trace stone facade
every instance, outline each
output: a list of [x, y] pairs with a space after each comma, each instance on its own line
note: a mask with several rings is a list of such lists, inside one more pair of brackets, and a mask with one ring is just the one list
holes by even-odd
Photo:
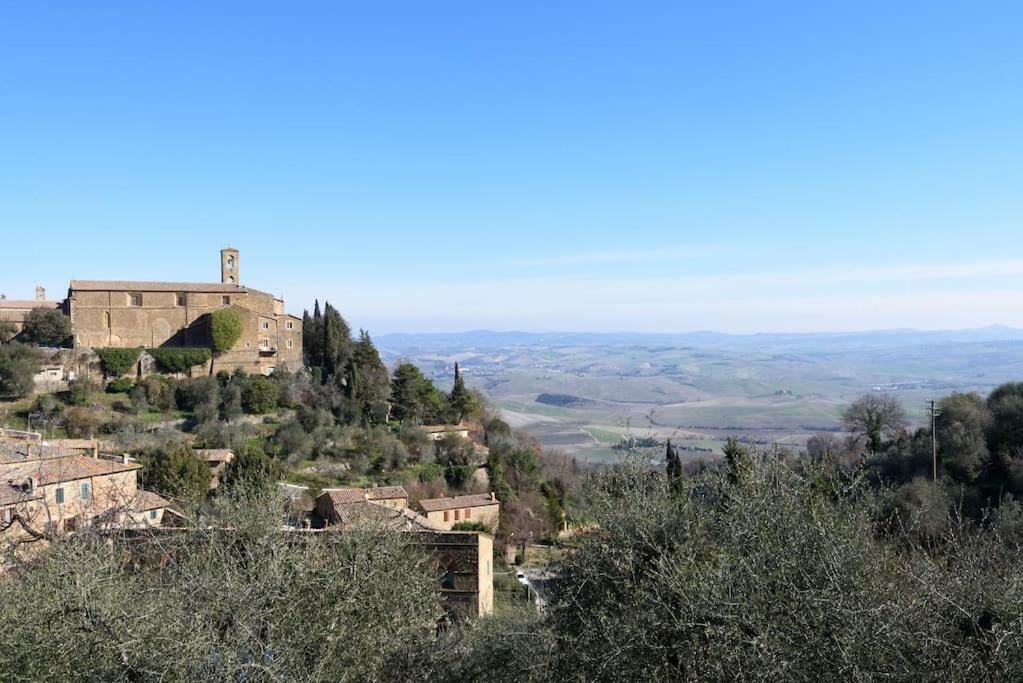
[[284, 301], [267, 293], [238, 284], [239, 265], [237, 249], [224, 249], [221, 253], [221, 283], [193, 283], [73, 280], [70, 284], [66, 308], [71, 320], [75, 348], [209, 346], [209, 313], [229, 306], [239, 313], [243, 323], [243, 334], [233, 347], [216, 358], [217, 369], [244, 369], [252, 373], [269, 374], [278, 369], [299, 369], [302, 364], [302, 319], [284, 312]]
[[111, 528], [159, 526], [168, 502], [156, 494], [138, 490], [137, 477], [142, 465], [127, 460], [98, 457], [99, 446], [95, 441], [67, 440], [57, 446], [48, 444], [33, 434], [26, 437], [0, 435], [0, 564], [22, 545], [34, 546], [35, 541], [47, 541], [57, 536], [91, 527]]
[[425, 531], [416, 534], [415, 538], [430, 554], [440, 575], [441, 595], [445, 610], [450, 618], [459, 619], [489, 616], [494, 607], [493, 568], [493, 537], [483, 532]]
[[500, 516], [500, 504], [494, 493], [486, 493], [452, 497], [419, 500], [418, 506], [420, 513], [430, 521], [432, 525], [440, 529], [451, 530], [455, 524], [462, 522], [480, 522], [492, 530], [496, 530]]

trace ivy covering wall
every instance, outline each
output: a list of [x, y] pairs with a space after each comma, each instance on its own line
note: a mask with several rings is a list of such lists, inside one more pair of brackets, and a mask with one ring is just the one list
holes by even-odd
[[97, 348], [95, 351], [101, 360], [104, 373], [108, 376], [118, 377], [127, 373], [137, 362], [140, 356], [142, 349], [137, 347], [132, 348], [128, 348], [106, 347], [108, 348]]
[[148, 349], [148, 353], [152, 356], [162, 371], [174, 373], [184, 372], [195, 366], [207, 362], [211, 357], [211, 349], [204, 347], [168, 347]]

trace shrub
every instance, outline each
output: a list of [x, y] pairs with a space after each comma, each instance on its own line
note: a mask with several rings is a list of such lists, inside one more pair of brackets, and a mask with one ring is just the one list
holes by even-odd
[[144, 484], [148, 487], [171, 496], [177, 496], [194, 500], [204, 497], [208, 490], [210, 481], [210, 471], [208, 465], [196, 455], [194, 451], [185, 443], [170, 443], [163, 447], [147, 449], [142, 455]]
[[13, 322], [7, 321], [0, 321], [0, 343], [6, 343], [14, 338], [17, 333], [17, 329]]
[[70, 319], [61, 311], [57, 309], [37, 307], [31, 310], [26, 317], [22, 333], [23, 339], [40, 345], [51, 346], [58, 346], [63, 345], [71, 335]]
[[141, 348], [124, 348], [109, 347], [105, 348], [94, 349], [101, 360], [104, 373], [108, 376], [118, 377], [127, 373], [135, 364], [138, 360], [141, 353]]
[[13, 342], [0, 347], [0, 397], [20, 398], [29, 394], [34, 389], [34, 375], [38, 372], [39, 364], [38, 353], [32, 348], [22, 344]]
[[242, 319], [236, 310], [229, 308], [224, 308], [211, 312], [210, 317], [210, 334], [213, 351], [219, 353], [229, 350], [240, 338], [242, 331]]
[[210, 349], [203, 347], [171, 347], [167, 348], [157, 348], [151, 349], [147, 352], [152, 356], [161, 370], [174, 373], [184, 372], [209, 360], [211, 356]]
[[92, 437], [95, 433], [99, 425], [99, 421], [95, 413], [86, 407], [76, 406], [65, 410], [62, 417], [64, 427], [69, 437], [74, 438], [81, 438]]
[[126, 393], [130, 391], [134, 385], [134, 381], [129, 378], [118, 377], [109, 381], [106, 386], [106, 393]]
[[263, 414], [276, 411], [278, 404], [279, 387], [274, 380], [261, 375], [253, 377], [243, 391], [242, 404], [246, 413], [253, 414]]
[[255, 446], [245, 446], [235, 456], [225, 469], [221, 479], [219, 491], [229, 495], [234, 490], [272, 489], [281, 476], [281, 469], [278, 463], [264, 454], [262, 450]]
[[69, 385], [69, 390], [66, 395], [66, 401], [68, 405], [75, 406], [86, 406], [90, 404], [92, 392], [97, 388], [87, 379], [74, 380]]
[[459, 531], [477, 531], [491, 534], [492, 530], [489, 526], [479, 521], [462, 521], [453, 525], [452, 530]]

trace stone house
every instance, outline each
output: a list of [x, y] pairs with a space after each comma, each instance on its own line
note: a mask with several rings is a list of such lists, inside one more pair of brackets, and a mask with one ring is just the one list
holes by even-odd
[[194, 452], [199, 459], [207, 463], [210, 470], [210, 490], [216, 489], [219, 486], [220, 478], [227, 466], [234, 458], [233, 450], [220, 448], [222, 449], [195, 449]]
[[419, 510], [431, 523], [439, 528], [449, 530], [456, 524], [460, 522], [480, 522], [492, 530], [496, 529], [500, 515], [500, 503], [496, 498], [496, 493], [489, 493], [419, 500], [418, 505]]
[[485, 616], [492, 613], [494, 600], [493, 579], [493, 537], [487, 533], [464, 531], [452, 531], [407, 507], [407, 494], [402, 486], [369, 489], [337, 489], [325, 492], [316, 499], [316, 512], [328, 528], [346, 529], [364, 525], [381, 526], [392, 531], [412, 533], [414, 542], [422, 547], [431, 557], [439, 578], [441, 595], [447, 618], [458, 619]]
[[81, 454], [83, 449], [51, 446], [39, 441], [3, 438], [0, 442], [0, 547], [16, 545], [21, 541], [54, 536], [91, 527], [135, 527], [158, 526], [169, 503], [157, 494], [138, 490], [137, 478], [141, 465], [124, 457], [113, 459]]
[[376, 505], [398, 510], [406, 509], [408, 505], [408, 495], [403, 486], [385, 486], [373, 488], [356, 488], [326, 489], [316, 498], [315, 509], [316, 514], [325, 525], [337, 524], [343, 522], [346, 513], [351, 513], [351, 509], [345, 506], [370, 502]]

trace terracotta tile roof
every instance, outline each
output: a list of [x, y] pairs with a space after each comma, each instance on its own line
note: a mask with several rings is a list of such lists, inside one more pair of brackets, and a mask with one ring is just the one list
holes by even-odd
[[168, 500], [151, 491], [139, 491], [137, 496], [133, 502], [132, 509], [136, 511], [147, 511], [167, 507], [171, 504]]
[[414, 511], [407, 508], [397, 509], [373, 502], [363, 500], [359, 502], [340, 504], [336, 509], [339, 523], [343, 526], [351, 526], [361, 524], [383, 524], [390, 528], [397, 530], [430, 531], [439, 529], [434, 524]]
[[477, 507], [500, 504], [490, 493], [484, 493], [446, 498], [430, 499], [420, 500], [418, 504], [423, 511], [427, 512], [431, 512], [462, 508]]
[[244, 293], [250, 291], [245, 287], [229, 283], [189, 283], [137, 281], [71, 280], [69, 290], [96, 291], [188, 292]]
[[19, 486], [13, 485], [6, 482], [0, 482], [0, 506], [7, 506], [24, 502], [28, 500], [38, 499], [42, 497], [41, 492], [37, 489], [34, 493], [30, 493]]
[[195, 453], [199, 458], [208, 462], [219, 462], [230, 461], [234, 456], [233, 450], [228, 449], [195, 449]]
[[0, 299], [0, 309], [19, 309], [46, 308], [58, 308], [62, 303], [61, 301], [45, 300], [12, 300]]
[[37, 477], [40, 485], [59, 483], [141, 469], [141, 464], [133, 462], [127, 463], [76, 455], [62, 458], [56, 458], [25, 463], [9, 469], [0, 475], [6, 481], [18, 478]]
[[330, 497], [332, 503], [336, 506], [348, 503], [352, 503], [409, 497], [406, 491], [402, 486], [384, 486], [386, 487], [365, 488], [326, 489], [322, 492]]
[[0, 437], [0, 465], [15, 464], [33, 462], [38, 460], [67, 457], [80, 454], [81, 449], [75, 448], [63, 448], [49, 444], [44, 444], [39, 441], [31, 441], [23, 439], [9, 439]]

